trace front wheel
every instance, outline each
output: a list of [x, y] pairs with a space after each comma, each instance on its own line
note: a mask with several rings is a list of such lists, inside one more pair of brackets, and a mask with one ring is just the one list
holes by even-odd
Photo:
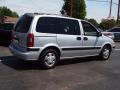
[[39, 60], [40, 58], [40, 62], [42, 66], [42, 68], [47, 69], [54, 68], [57, 63], [59, 60], [59, 56], [57, 52], [58, 51], [56, 51], [52, 49], [50, 49], [43, 51], [43, 52], [40, 57]]
[[110, 56], [111, 52], [111, 50], [110, 46], [104, 46], [99, 56], [100, 58], [100, 59], [104, 60], [108, 60]]

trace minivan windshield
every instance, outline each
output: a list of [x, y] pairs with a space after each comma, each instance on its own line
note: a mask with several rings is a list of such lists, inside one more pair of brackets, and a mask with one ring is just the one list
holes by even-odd
[[24, 15], [19, 19], [19, 20], [16, 25], [14, 29], [14, 31], [23, 33], [27, 33], [30, 27], [33, 17], [32, 16]]

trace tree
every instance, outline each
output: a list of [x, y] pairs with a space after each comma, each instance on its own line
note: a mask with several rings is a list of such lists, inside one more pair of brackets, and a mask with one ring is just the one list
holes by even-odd
[[75, 18], [84, 19], [86, 15], [86, 5], [84, 0], [64, 0], [64, 4], [62, 8], [61, 13], [62, 14], [64, 15], [64, 12], [62, 11], [65, 11], [69, 17], [70, 16], [71, 16]]
[[17, 13], [13, 11], [12, 13], [12, 17], [19, 17]]
[[6, 7], [0, 7], [0, 22], [3, 23], [4, 23], [5, 17], [6, 16], [15, 17], [19, 17], [17, 13], [13, 11]]
[[104, 30], [107, 30], [115, 26], [116, 26], [116, 21], [113, 19], [109, 20], [103, 19], [99, 25], [100, 28]]
[[6, 7], [0, 7], [0, 16], [9, 16], [14, 17], [18, 17], [18, 14], [15, 12], [14, 12], [8, 8]]
[[0, 14], [6, 16], [12, 16], [12, 11], [6, 7], [2, 7], [1, 10]]
[[99, 27], [99, 24], [98, 23], [95, 19], [91, 18], [93, 19], [85, 19], [97, 27]]

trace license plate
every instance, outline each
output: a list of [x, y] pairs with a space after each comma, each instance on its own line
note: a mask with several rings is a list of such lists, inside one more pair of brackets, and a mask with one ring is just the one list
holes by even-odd
[[18, 44], [18, 40], [14, 39], [13, 38], [13, 43], [14, 43]]

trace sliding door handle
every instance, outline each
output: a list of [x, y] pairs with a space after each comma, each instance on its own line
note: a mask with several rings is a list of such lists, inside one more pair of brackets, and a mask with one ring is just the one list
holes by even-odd
[[81, 40], [81, 37], [77, 37], [77, 40]]

